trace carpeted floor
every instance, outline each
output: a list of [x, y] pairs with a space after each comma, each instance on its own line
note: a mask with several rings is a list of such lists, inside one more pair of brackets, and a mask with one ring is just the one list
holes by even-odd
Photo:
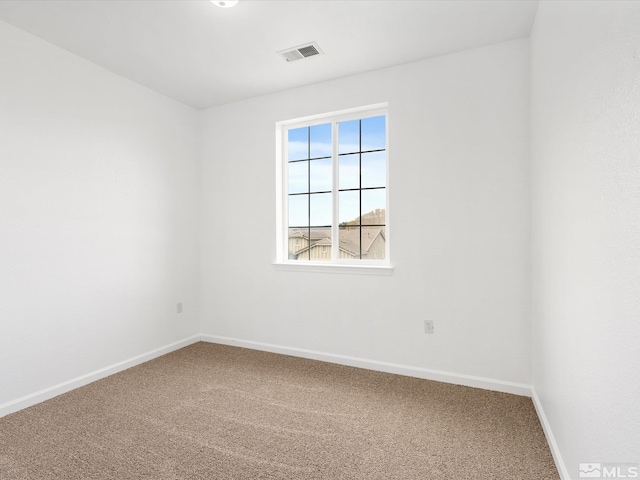
[[559, 478], [533, 406], [529, 398], [244, 349], [204, 343], [198, 343], [0, 419], [0, 480], [64, 479], [154, 479], [305, 479], [349, 480], [384, 479], [470, 479], [540, 480]]

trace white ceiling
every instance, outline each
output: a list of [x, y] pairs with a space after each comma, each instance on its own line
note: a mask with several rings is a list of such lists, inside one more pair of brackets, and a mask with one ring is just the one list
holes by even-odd
[[[70, 0], [0, 0], [0, 19], [136, 82], [199, 109], [317, 82], [527, 36], [531, 31], [537, 8], [537, 0], [249, 0], [243, 0], [234, 8], [225, 9], [217, 7], [207, 0]], [[287, 64], [275, 52], [312, 41], [316, 41], [325, 54]]]

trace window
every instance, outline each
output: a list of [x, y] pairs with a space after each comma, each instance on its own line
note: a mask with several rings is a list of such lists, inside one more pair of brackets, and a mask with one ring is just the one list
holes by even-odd
[[278, 154], [279, 198], [279, 221], [278, 262], [292, 264], [330, 264], [389, 266], [388, 217], [388, 178], [387, 118], [386, 109], [376, 107], [277, 124], [281, 143]]

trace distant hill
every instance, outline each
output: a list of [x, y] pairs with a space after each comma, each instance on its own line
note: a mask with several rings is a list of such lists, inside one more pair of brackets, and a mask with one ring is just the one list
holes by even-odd
[[341, 223], [340, 226], [362, 225], [385, 225], [385, 209], [376, 209], [376, 210], [363, 214], [362, 217], [358, 217], [352, 221], [346, 222]]

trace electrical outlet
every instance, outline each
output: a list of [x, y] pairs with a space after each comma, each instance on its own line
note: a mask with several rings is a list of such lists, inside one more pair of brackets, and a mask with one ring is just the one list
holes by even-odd
[[424, 323], [424, 329], [425, 333], [433, 334], [434, 332], [434, 322], [431, 320], [425, 320]]
[[183, 304], [184, 303], [181, 302], [177, 303], [177, 312], [178, 314], [182, 313], [183, 309]]

